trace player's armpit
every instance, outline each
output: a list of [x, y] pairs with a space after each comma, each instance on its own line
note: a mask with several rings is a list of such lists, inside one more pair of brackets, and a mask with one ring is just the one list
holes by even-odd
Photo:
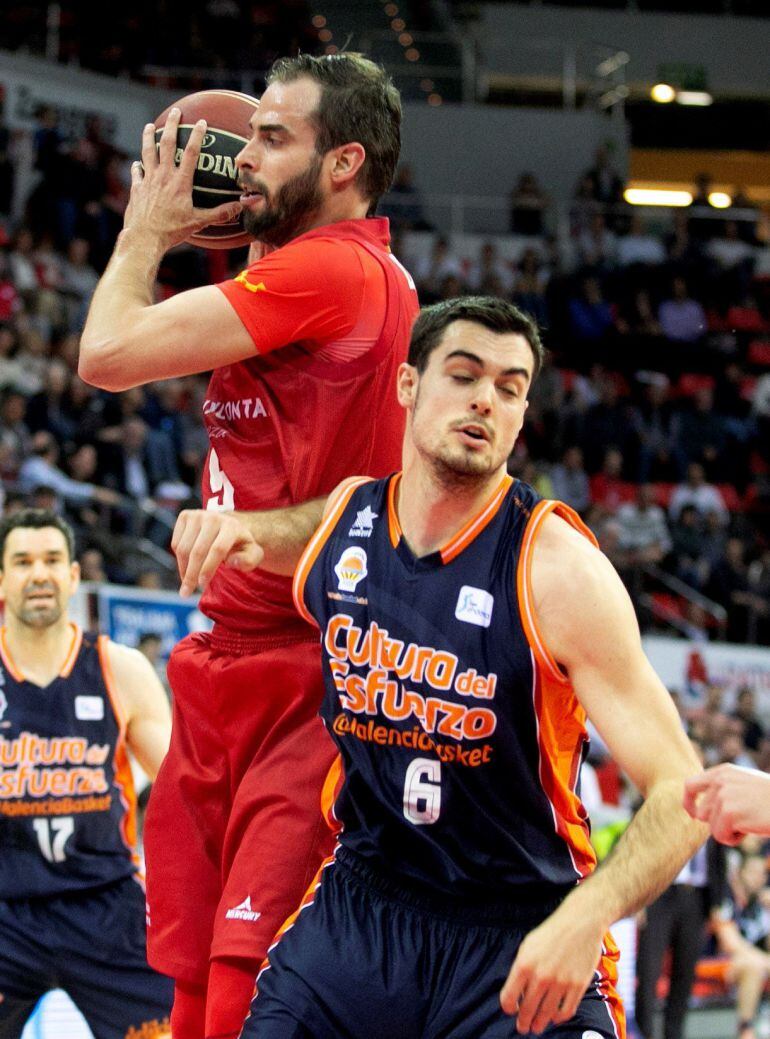
[[126, 738], [128, 746], [150, 779], [155, 778], [169, 746], [171, 731], [171, 713], [167, 695], [152, 665], [139, 651], [110, 641], [107, 648], [109, 661], [112, 671], [115, 693], [119, 700], [126, 722]]

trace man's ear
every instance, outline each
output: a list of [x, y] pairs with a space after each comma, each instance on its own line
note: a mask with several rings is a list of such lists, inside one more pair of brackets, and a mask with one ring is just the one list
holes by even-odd
[[351, 142], [333, 150], [331, 154], [333, 161], [331, 165], [330, 172], [333, 184], [337, 188], [346, 187], [356, 178], [366, 159], [366, 152], [364, 146], [357, 142]]
[[403, 361], [399, 367], [397, 375], [397, 393], [399, 404], [406, 409], [413, 407], [416, 397], [419, 380], [419, 375], [415, 367]]

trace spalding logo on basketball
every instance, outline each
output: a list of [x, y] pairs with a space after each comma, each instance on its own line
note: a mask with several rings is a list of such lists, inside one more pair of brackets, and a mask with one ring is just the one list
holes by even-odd
[[[207, 127], [193, 180], [193, 204], [200, 208], [212, 208], [224, 203], [238, 200], [242, 194], [237, 182], [236, 157], [251, 137], [250, 121], [258, 107], [258, 100], [240, 92], [225, 90], [206, 90], [189, 95], [174, 103], [181, 111], [175, 160], [178, 165], [194, 124], [200, 119], [206, 119]], [[225, 224], [210, 225], [188, 239], [191, 243], [208, 248], [232, 248], [248, 244], [254, 239], [245, 232], [240, 216], [236, 221]], [[155, 120], [157, 145], [160, 141], [161, 134], [170, 106]]]

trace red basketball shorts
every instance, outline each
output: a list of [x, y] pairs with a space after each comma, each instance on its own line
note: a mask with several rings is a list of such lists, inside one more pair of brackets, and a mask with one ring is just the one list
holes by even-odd
[[152, 790], [145, 827], [148, 913], [148, 960], [156, 969], [182, 980], [204, 982], [211, 956], [242, 956], [262, 960], [276, 931], [297, 905], [335, 840], [321, 814], [321, 789], [336, 752], [317, 715], [323, 691], [318, 641], [253, 640], [216, 632], [189, 636], [174, 649], [167, 670], [174, 697], [172, 744]]

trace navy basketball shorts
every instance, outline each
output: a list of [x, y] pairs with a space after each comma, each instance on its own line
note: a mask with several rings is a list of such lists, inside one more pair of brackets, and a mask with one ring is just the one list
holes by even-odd
[[18, 1039], [38, 1000], [50, 990], [58, 987], [66, 991], [85, 1018], [96, 1039], [150, 1039], [167, 1028], [173, 994], [173, 981], [149, 968], [146, 961], [144, 891], [134, 878], [127, 878], [103, 888], [53, 897], [0, 901], [0, 1039]]
[[[336, 860], [323, 871], [320, 884], [276, 939], [257, 982], [257, 992], [242, 1034], [243, 1039], [469, 1039], [519, 1039], [514, 1019], [503, 1012], [498, 999], [518, 947], [525, 935], [555, 907], [463, 907], [427, 905], [425, 899], [370, 873], [358, 860], [340, 848]], [[550, 1039], [625, 1039], [622, 1007], [607, 977], [588, 990], [573, 1020], [566, 1024], [552, 1026], [542, 1034]]]

